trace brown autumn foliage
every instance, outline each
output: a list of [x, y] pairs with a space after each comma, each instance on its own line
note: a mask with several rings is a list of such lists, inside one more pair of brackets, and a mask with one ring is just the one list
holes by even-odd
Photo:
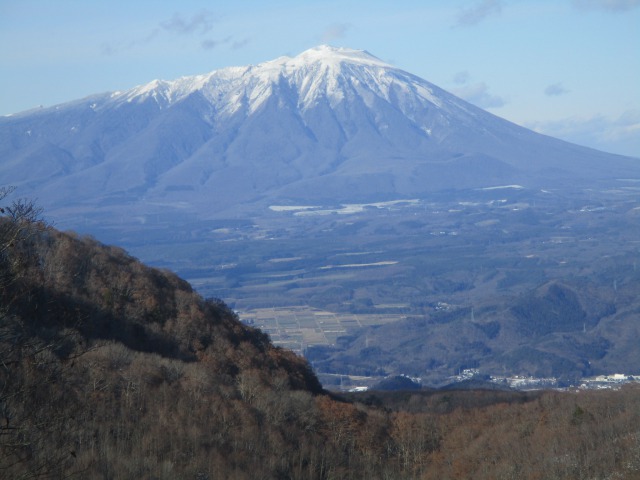
[[413, 392], [342, 399], [324, 392], [306, 361], [272, 345], [265, 334], [243, 325], [221, 301], [201, 299], [187, 283], [168, 272], [145, 267], [120, 249], [99, 244], [95, 239], [55, 231], [24, 211], [0, 217], [0, 478], [175, 479], [375, 479], [640, 478], [640, 389], [632, 386], [619, 391], [527, 394], [504, 392]]

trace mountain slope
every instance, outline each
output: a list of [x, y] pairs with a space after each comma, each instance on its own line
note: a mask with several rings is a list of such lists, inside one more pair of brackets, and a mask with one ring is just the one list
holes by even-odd
[[292, 58], [284, 57], [254, 66], [225, 68], [205, 75], [186, 77], [170, 82], [157, 80], [127, 91], [102, 94], [55, 107], [0, 118], [0, 153], [4, 159], [0, 174], [19, 187], [24, 195], [36, 194], [53, 214], [61, 208], [84, 212], [105, 206], [110, 213], [127, 206], [127, 212], [154, 213], [167, 208], [195, 213], [212, 204], [216, 207], [208, 216], [250, 205], [253, 210], [271, 202], [350, 201], [423, 195], [436, 190], [514, 183], [541, 186], [638, 176], [637, 161], [576, 146], [526, 130], [475, 107], [420, 78], [384, 63], [367, 52], [320, 46]]

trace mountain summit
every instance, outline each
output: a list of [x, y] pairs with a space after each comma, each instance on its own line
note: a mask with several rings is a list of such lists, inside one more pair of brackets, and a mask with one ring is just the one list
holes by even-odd
[[313, 107], [313, 101], [324, 95], [339, 100], [343, 98], [342, 83], [337, 80], [342, 77], [351, 77], [377, 90], [383, 95], [389, 82], [383, 72], [394, 68], [365, 51], [332, 47], [323, 45], [308, 50], [293, 58], [285, 56], [254, 66], [225, 68], [203, 75], [181, 78], [171, 82], [156, 80], [128, 91], [115, 93], [111, 98], [116, 101], [141, 101], [151, 98], [165, 107], [197, 92], [201, 93], [212, 103], [229, 103], [224, 111], [233, 112], [246, 101], [251, 112], [255, 111], [273, 92], [273, 86], [283, 79], [297, 90], [301, 108]]
[[292, 57], [283, 57], [253, 66], [223, 68], [206, 74], [169, 81], [158, 80], [126, 91], [101, 94], [61, 105], [0, 118], [0, 176], [25, 195], [34, 195], [55, 215], [88, 214], [102, 208], [117, 215], [171, 210], [177, 213], [206, 211], [209, 216], [236, 214], [240, 210], [260, 211], [273, 202], [357, 201], [417, 197], [434, 191], [518, 183], [525, 186], [550, 187], [638, 175], [637, 160], [604, 153], [543, 136], [494, 116], [409, 73], [389, 65], [365, 51], [319, 46]]

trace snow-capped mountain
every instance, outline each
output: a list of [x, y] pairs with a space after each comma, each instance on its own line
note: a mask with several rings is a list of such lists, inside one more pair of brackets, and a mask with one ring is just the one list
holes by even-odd
[[101, 94], [49, 108], [34, 110], [0, 118], [0, 183], [18, 186], [21, 195], [36, 197], [48, 211], [61, 215], [104, 208], [110, 211], [147, 212], [160, 208], [217, 215], [274, 202], [346, 201], [414, 197], [438, 190], [516, 183], [531, 186], [549, 186], [639, 175], [640, 169], [637, 159], [607, 154], [540, 135], [488, 113], [411, 74], [387, 64], [365, 51], [319, 46], [292, 58], [283, 57], [254, 66], [224, 68], [208, 74], [168, 81], [157, 80], [127, 91]]

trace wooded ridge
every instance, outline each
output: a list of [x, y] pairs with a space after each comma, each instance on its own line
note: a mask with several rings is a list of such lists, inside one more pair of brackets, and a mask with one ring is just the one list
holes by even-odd
[[640, 389], [631, 385], [618, 391], [569, 393], [549, 392], [398, 392], [342, 398], [324, 391], [305, 359], [272, 345], [267, 335], [241, 323], [221, 300], [201, 298], [186, 282], [169, 272], [146, 267], [118, 247], [104, 246], [93, 238], [60, 232], [39, 221], [39, 210], [28, 202], [13, 203], [0, 216], [0, 478], [14, 479], [45, 478], [253, 479], [464, 478], [486, 479], [517, 478], [638, 478], [640, 471]]

